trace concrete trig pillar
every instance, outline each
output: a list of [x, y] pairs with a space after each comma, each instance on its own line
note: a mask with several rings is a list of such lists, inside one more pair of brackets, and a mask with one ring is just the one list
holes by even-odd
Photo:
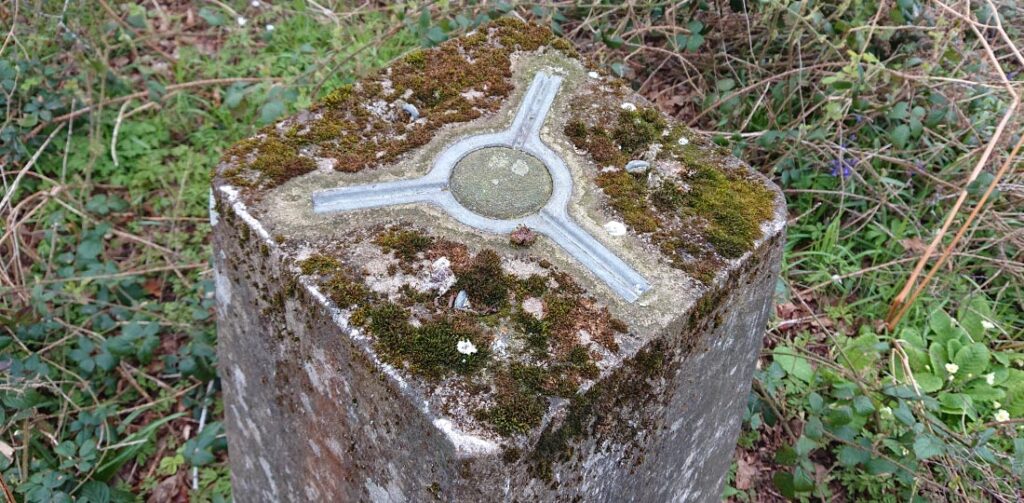
[[764, 177], [658, 112], [618, 80], [583, 66], [570, 45], [539, 27], [503, 19], [434, 49], [414, 52], [376, 75], [334, 92], [313, 109], [281, 121], [231, 149], [217, 170], [211, 196], [218, 309], [218, 341], [234, 492], [237, 501], [718, 501], [737, 436], [778, 273], [785, 221], [783, 197]]

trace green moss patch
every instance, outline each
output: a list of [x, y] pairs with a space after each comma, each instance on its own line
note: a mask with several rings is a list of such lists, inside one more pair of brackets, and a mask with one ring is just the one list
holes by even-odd
[[429, 249], [433, 242], [433, 238], [415, 230], [398, 230], [392, 229], [379, 234], [374, 241], [379, 246], [386, 251], [394, 252], [397, 257], [403, 260], [408, 261], [414, 260], [418, 254], [422, 253]]
[[719, 170], [708, 167], [700, 167], [686, 179], [691, 190], [667, 202], [682, 214], [697, 217], [707, 222], [703, 232], [721, 256], [728, 258], [736, 258], [750, 250], [754, 242], [762, 237], [761, 224], [773, 216], [774, 196], [762, 183], [728, 175]]
[[331, 256], [319, 254], [309, 257], [298, 264], [303, 275], [326, 274], [334, 272], [340, 269], [341, 265], [339, 260]]
[[[357, 318], [372, 334], [383, 357], [391, 363], [430, 378], [441, 378], [451, 373], [468, 374], [482, 369], [490, 357], [489, 342], [471, 320], [453, 316], [445, 316], [414, 327], [409, 321], [410, 315], [406, 308], [387, 302], [364, 308]], [[469, 341], [477, 350], [471, 354], [465, 354], [458, 351], [459, 342]]]
[[509, 281], [502, 269], [500, 256], [492, 250], [487, 249], [478, 253], [467, 267], [455, 269], [457, 280], [455, 290], [465, 290], [472, 302], [491, 311], [499, 311], [507, 305], [509, 293]]
[[[620, 110], [616, 96], [597, 97], [583, 92], [570, 107], [575, 110], [588, 110], [587, 114], [570, 117], [563, 131], [576, 147], [586, 151], [596, 164], [620, 169], [600, 171], [594, 180], [607, 197], [608, 204], [635, 233], [648, 236], [670, 260], [671, 264], [706, 284], [712, 281], [727, 259], [735, 258], [750, 250], [762, 235], [760, 226], [772, 216], [776, 196], [759, 181], [749, 179], [742, 170], [730, 171], [723, 168], [724, 157], [712, 149], [697, 145], [699, 137], [693, 137], [682, 125], [670, 125], [655, 108], [644, 107], [633, 110]], [[651, 156], [656, 152], [659, 160], [675, 161], [683, 167], [674, 175], [630, 174], [623, 169], [627, 161]], [[601, 100], [598, 107], [589, 106], [596, 100]], [[680, 144], [682, 138], [689, 140]]]

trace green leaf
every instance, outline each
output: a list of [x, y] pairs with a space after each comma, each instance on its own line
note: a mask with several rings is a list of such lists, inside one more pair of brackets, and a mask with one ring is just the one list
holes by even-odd
[[846, 357], [839, 359], [852, 370], [858, 372], [862, 372], [866, 369], [874, 367], [879, 357], [879, 352], [874, 348], [880, 342], [877, 335], [869, 332], [850, 340], [844, 347], [843, 355]]
[[963, 347], [957, 352], [953, 362], [959, 366], [958, 375], [965, 379], [970, 379], [980, 377], [983, 373], [987, 371], [990, 358], [990, 354], [988, 349], [985, 344], [979, 343], [974, 343]]
[[866, 416], [875, 411], [874, 405], [870, 398], [862, 395], [855, 398], [853, 402], [853, 409], [859, 416]]
[[910, 129], [908, 125], [902, 124], [895, 127], [890, 133], [890, 137], [893, 144], [900, 149], [905, 149], [908, 144], [910, 136]]
[[814, 416], [807, 421], [804, 427], [804, 435], [813, 440], [820, 440], [824, 434], [824, 427], [821, 421], [818, 417]]
[[613, 33], [606, 32], [602, 34], [602, 40], [609, 48], [613, 49], [617, 49], [623, 45], [624, 41], [621, 37]]
[[914, 377], [921, 391], [925, 393], [933, 393], [943, 388], [944, 382], [942, 378], [930, 373], [916, 373]]
[[945, 364], [949, 362], [945, 345], [940, 343], [933, 343], [929, 349], [929, 358], [931, 365], [931, 370], [935, 375], [944, 380], [948, 374], [945, 368]]
[[221, 26], [225, 24], [225, 18], [220, 13], [220, 12], [209, 7], [204, 6], [199, 9], [198, 14], [205, 22], [212, 26]]
[[806, 383], [810, 383], [814, 375], [814, 370], [805, 358], [799, 355], [791, 348], [784, 346], [777, 346], [773, 351], [773, 359], [777, 363], [790, 375]]
[[1012, 468], [1015, 474], [1020, 477], [1024, 477], [1024, 438], [1016, 438], [1013, 440], [1014, 450], [1014, 454], [1012, 462]]
[[851, 407], [843, 405], [834, 408], [830, 410], [827, 417], [829, 422], [832, 426], [839, 426], [847, 424], [851, 422], [853, 418], [853, 413]]
[[619, 77], [624, 77], [626, 69], [624, 63], [620, 62], [614, 62], [609, 66], [614, 74]]
[[449, 36], [438, 26], [433, 26], [427, 31], [426, 36], [427, 40], [429, 41], [431, 45], [437, 45], [447, 40]]
[[943, 454], [945, 450], [945, 446], [941, 440], [931, 434], [923, 433], [918, 435], [913, 444], [913, 449], [916, 457], [920, 460], [925, 460]]
[[818, 447], [818, 444], [813, 440], [807, 437], [808, 436], [801, 435], [798, 439], [794, 447], [796, 454], [801, 457], [805, 457], [813, 450]]
[[1006, 395], [1004, 391], [989, 385], [983, 380], [975, 380], [964, 389], [964, 393], [970, 396], [974, 402], [990, 402], [1004, 399]]
[[283, 102], [276, 100], [269, 101], [262, 106], [260, 110], [260, 122], [264, 124], [269, 124], [285, 113], [285, 106]]
[[935, 309], [929, 318], [929, 327], [934, 335], [934, 339], [944, 344], [949, 340], [959, 335], [952, 319], [946, 312], [940, 309]]
[[970, 396], [960, 393], [944, 393], [939, 394], [938, 398], [942, 411], [951, 414], [961, 415], [966, 414], [972, 409], [973, 403]]
[[840, 464], [847, 467], [851, 467], [866, 462], [870, 457], [870, 452], [864, 449], [848, 445], [844, 445], [839, 448], [837, 455], [837, 459]]
[[106, 484], [95, 480], [91, 480], [83, 485], [77, 494], [78, 496], [77, 502], [86, 503], [108, 503], [111, 499], [111, 492], [109, 486]]
[[962, 306], [958, 316], [959, 323], [974, 341], [982, 341], [987, 340], [985, 324], [992, 323], [992, 312], [987, 299], [980, 295], [974, 297], [967, 303]]

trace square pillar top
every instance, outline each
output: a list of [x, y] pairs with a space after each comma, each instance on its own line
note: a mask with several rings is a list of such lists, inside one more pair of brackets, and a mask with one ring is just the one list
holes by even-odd
[[782, 195], [768, 180], [714, 144], [657, 110], [623, 81], [587, 65], [568, 42], [539, 27], [505, 17], [433, 49], [417, 50], [354, 84], [336, 89], [311, 108], [269, 126], [227, 151], [213, 178], [213, 216], [229, 212], [243, 217], [215, 224], [244, 226], [261, 241], [258, 249], [279, 259], [280, 273], [294, 277], [334, 318], [401, 389], [420, 401], [461, 453], [487, 452], [535, 434], [553, 404], [593, 385], [654, 339], [674, 335], [697, 313], [693, 306], [783, 230], [785, 217]]

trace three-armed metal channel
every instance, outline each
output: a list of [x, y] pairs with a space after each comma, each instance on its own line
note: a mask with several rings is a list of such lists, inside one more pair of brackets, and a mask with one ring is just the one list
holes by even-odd
[[[562, 82], [559, 76], [538, 71], [527, 91], [510, 128], [497, 133], [475, 135], [462, 139], [438, 155], [431, 170], [419, 178], [336, 188], [314, 192], [312, 196], [314, 213], [326, 213], [420, 203], [436, 205], [464, 224], [491, 233], [506, 234], [523, 225], [549, 238], [572, 256], [626, 301], [632, 303], [651, 286], [646, 279], [576, 223], [567, 212], [573, 186], [573, 179], [563, 160], [542, 142], [539, 133]], [[553, 185], [550, 200], [537, 212], [519, 218], [500, 220], [478, 214], [461, 205], [449, 190], [449, 180], [456, 163], [472, 151], [488, 147], [507, 147], [525, 152], [542, 161], [550, 172]]]

